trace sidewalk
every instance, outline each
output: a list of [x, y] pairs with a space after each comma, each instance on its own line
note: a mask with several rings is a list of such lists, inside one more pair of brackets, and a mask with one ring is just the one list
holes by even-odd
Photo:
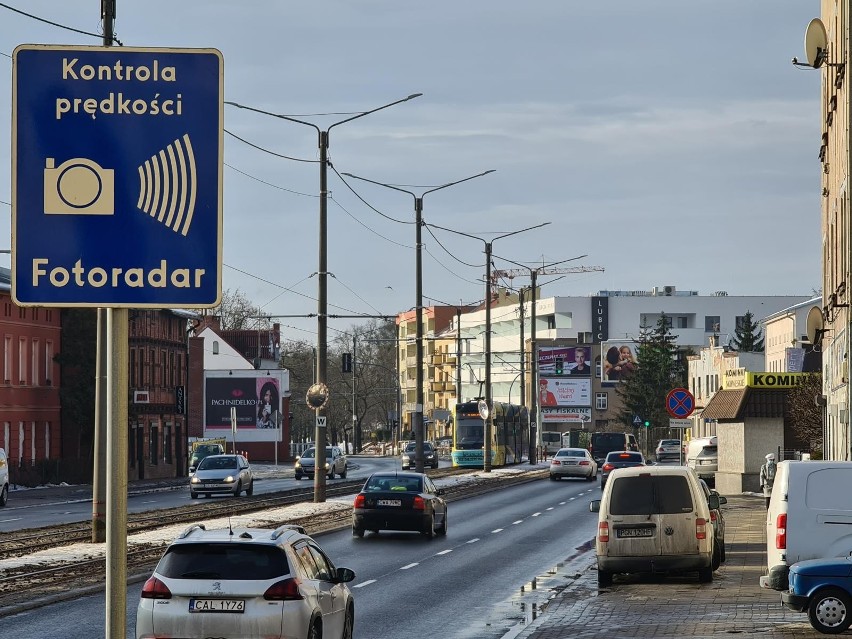
[[616, 576], [614, 586], [598, 591], [593, 551], [583, 557], [583, 566], [572, 583], [552, 598], [536, 620], [515, 635], [515, 639], [531, 639], [659, 637], [721, 637], [733, 634], [742, 637], [783, 638], [822, 637], [809, 625], [806, 614], [789, 611], [780, 603], [780, 593], [759, 588], [758, 578], [765, 573], [765, 511], [763, 497], [739, 495], [730, 497], [723, 511], [726, 522], [726, 561], [714, 575], [713, 583], [699, 584], [693, 574], [668, 577]]

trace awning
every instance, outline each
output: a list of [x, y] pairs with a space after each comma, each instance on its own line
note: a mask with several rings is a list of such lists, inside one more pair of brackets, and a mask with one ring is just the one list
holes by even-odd
[[745, 388], [742, 389], [719, 390], [709, 401], [701, 414], [701, 418], [720, 420], [742, 420], [746, 418], [783, 418], [786, 399], [787, 389], [768, 390], [764, 389]]
[[701, 413], [701, 417], [705, 419], [726, 420], [732, 420], [737, 418], [745, 400], [748, 389], [744, 388], [742, 389], [726, 390], [718, 390], [709, 401]]

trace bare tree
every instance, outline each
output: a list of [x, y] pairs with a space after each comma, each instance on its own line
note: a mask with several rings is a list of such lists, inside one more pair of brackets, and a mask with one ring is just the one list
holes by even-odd
[[789, 391], [787, 398], [787, 413], [789, 426], [795, 436], [802, 444], [807, 445], [812, 452], [823, 450], [823, 410], [819, 400], [823, 395], [821, 374], [815, 373], [804, 375], [802, 383]]
[[223, 291], [220, 305], [211, 310], [211, 314], [219, 316], [221, 330], [267, 329], [272, 327], [269, 317], [265, 316], [261, 308], [251, 303], [245, 295], [238, 289], [232, 291], [227, 289]]

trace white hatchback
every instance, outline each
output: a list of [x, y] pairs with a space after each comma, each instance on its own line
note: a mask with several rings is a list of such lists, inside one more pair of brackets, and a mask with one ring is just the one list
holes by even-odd
[[137, 611], [136, 638], [181, 637], [187, 639], [213, 637], [240, 637], [245, 639], [315, 639], [326, 637], [352, 639], [354, 624], [354, 599], [346, 584], [356, 577], [349, 568], [337, 568], [314, 540], [299, 526], [285, 525], [275, 529], [228, 529], [206, 530], [203, 525], [192, 525], [170, 544], [143, 588]]

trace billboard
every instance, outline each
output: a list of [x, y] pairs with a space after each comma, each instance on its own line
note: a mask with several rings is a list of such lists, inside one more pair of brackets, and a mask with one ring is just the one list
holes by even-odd
[[542, 422], [546, 423], [563, 422], [574, 422], [581, 423], [590, 422], [592, 418], [591, 412], [591, 408], [551, 407], [542, 407], [541, 412]]
[[282, 421], [283, 397], [289, 393], [289, 376], [287, 370], [245, 370], [223, 371], [205, 371], [204, 398], [204, 437], [232, 437], [231, 413], [233, 408], [236, 414], [236, 440], [244, 442], [269, 442], [280, 441]]
[[638, 342], [626, 340], [614, 342], [603, 342], [601, 348], [602, 357], [601, 376], [601, 381], [605, 383], [612, 383], [622, 381], [637, 369], [638, 363]]
[[563, 407], [576, 407], [580, 406], [587, 407], [591, 405], [591, 378], [573, 377], [541, 377], [539, 381], [539, 406], [544, 407], [558, 406]]
[[562, 375], [571, 375], [581, 377], [591, 377], [592, 366], [591, 357], [591, 348], [587, 346], [578, 346], [574, 347], [544, 347], [538, 349], [538, 368], [540, 376], [558, 375], [558, 366], [561, 362]]

